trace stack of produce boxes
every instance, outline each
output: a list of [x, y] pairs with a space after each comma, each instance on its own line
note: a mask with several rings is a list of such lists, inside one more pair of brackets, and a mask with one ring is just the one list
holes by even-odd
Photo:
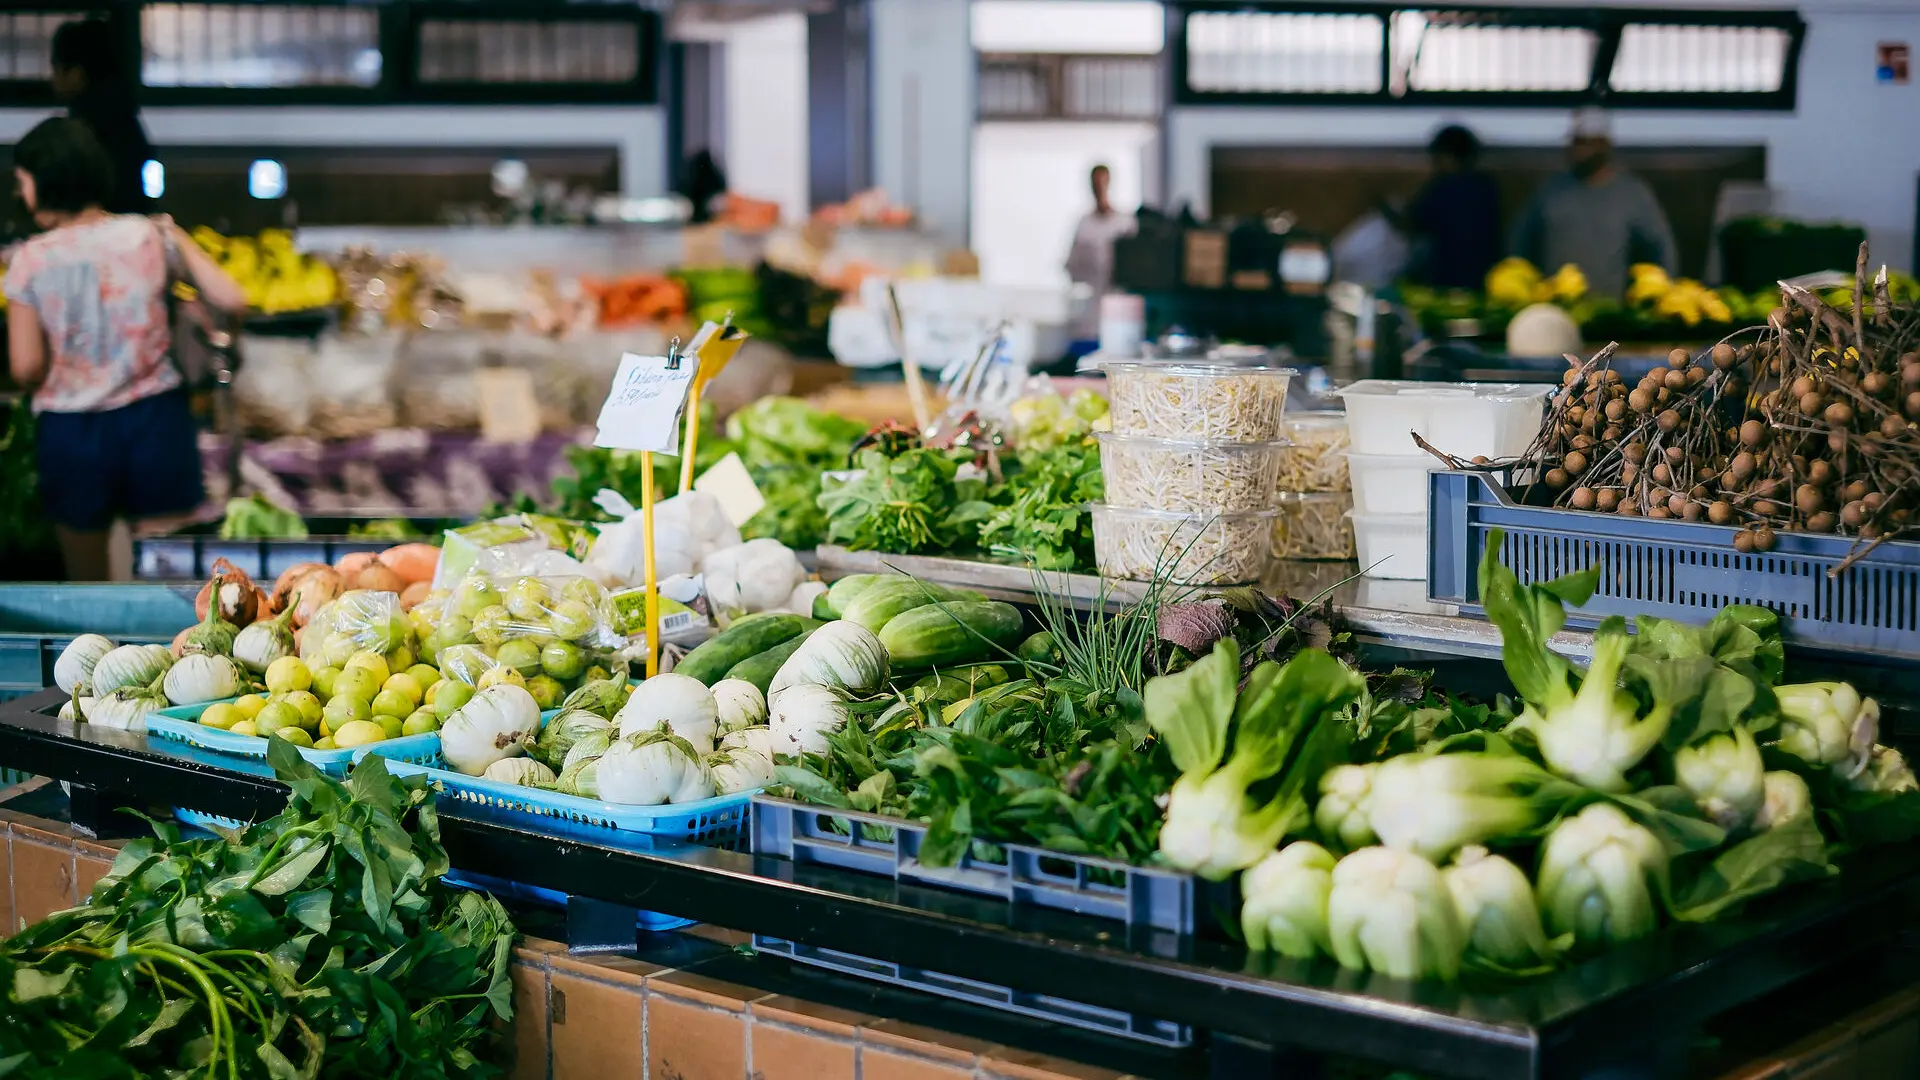
[[1273, 533], [1275, 554], [1283, 559], [1342, 560], [1354, 558], [1354, 537], [1349, 513], [1353, 507], [1347, 458], [1349, 440], [1347, 416], [1339, 412], [1290, 413], [1285, 420], [1285, 433], [1292, 446], [1284, 455], [1278, 484], [1281, 513]]
[[1112, 430], [1099, 436], [1107, 503], [1092, 508], [1097, 566], [1104, 576], [1144, 580], [1158, 577], [1180, 584], [1248, 583], [1259, 580], [1271, 560], [1274, 526], [1279, 514], [1278, 476], [1289, 444], [1283, 438], [1283, 416], [1291, 369], [1196, 363], [1115, 362], [1104, 365], [1109, 382]]

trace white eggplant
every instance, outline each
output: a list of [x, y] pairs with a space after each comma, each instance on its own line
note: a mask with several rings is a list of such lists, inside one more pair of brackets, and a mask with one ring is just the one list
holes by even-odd
[[468, 775], [480, 776], [495, 762], [524, 754], [535, 738], [540, 725], [539, 707], [530, 693], [522, 687], [501, 683], [480, 691], [450, 717], [440, 730], [442, 755], [453, 768]]
[[772, 758], [750, 749], [738, 749], [729, 751], [721, 751], [709, 756], [705, 763], [716, 791], [722, 795], [759, 789], [773, 783], [775, 775], [775, 765]]
[[71, 694], [77, 686], [87, 682], [98, 662], [116, 647], [111, 640], [99, 634], [83, 634], [71, 641], [55, 661], [54, 670], [55, 684], [64, 692]]
[[607, 802], [643, 805], [692, 802], [711, 797], [714, 793], [713, 784], [699, 756], [687, 741], [663, 731], [651, 731], [616, 741], [597, 761], [598, 798]]
[[701, 755], [713, 751], [718, 725], [718, 704], [713, 693], [697, 679], [683, 674], [663, 673], [641, 681], [614, 719], [622, 738], [663, 728], [690, 743]]
[[235, 697], [241, 692], [243, 674], [238, 664], [229, 657], [208, 653], [194, 653], [186, 656], [167, 670], [163, 680], [163, 690], [168, 701], [175, 705], [195, 705]]
[[723, 679], [713, 684], [711, 693], [716, 702], [718, 711], [718, 731], [722, 734], [765, 724], [767, 719], [767, 701], [756, 685], [743, 679]]
[[769, 701], [769, 724], [775, 747], [781, 754], [824, 753], [828, 748], [827, 737], [845, 726], [851, 716], [843, 692], [831, 686], [801, 683], [776, 691]]
[[166, 673], [172, 662], [171, 654], [165, 646], [129, 644], [117, 647], [103, 655], [94, 666], [90, 678], [90, 687], [96, 696], [104, 697], [124, 688], [147, 686]]
[[875, 633], [856, 623], [841, 620], [828, 623], [809, 635], [798, 649], [779, 668], [769, 686], [769, 702], [788, 687], [815, 684], [842, 689], [855, 696], [873, 693], [885, 683], [889, 668], [889, 654]]

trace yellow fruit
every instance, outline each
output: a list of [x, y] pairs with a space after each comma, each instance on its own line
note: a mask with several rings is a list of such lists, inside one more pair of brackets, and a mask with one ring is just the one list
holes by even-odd
[[412, 705], [416, 707], [424, 700], [424, 687], [410, 674], [404, 671], [390, 677], [383, 685], [383, 690], [397, 692], [408, 698]]
[[372, 715], [369, 702], [365, 699], [346, 696], [337, 696], [326, 703], [323, 718], [336, 735], [346, 723], [357, 720], [368, 720]]
[[335, 680], [328, 702], [344, 696], [369, 701], [378, 693], [385, 677], [377, 677], [372, 669], [362, 666], [344, 668]]
[[384, 741], [387, 736], [383, 728], [379, 725], [367, 720], [355, 720], [342, 725], [332, 738], [336, 748], [347, 749]]
[[416, 662], [416, 658], [412, 650], [404, 645], [393, 648], [386, 654], [385, 659], [390, 674], [404, 672]]
[[323, 704], [316, 695], [308, 691], [296, 691], [286, 695], [282, 700], [287, 704], [296, 708], [302, 717], [302, 726], [309, 730], [315, 729], [323, 714]]
[[216, 703], [208, 706], [199, 718], [199, 723], [205, 726], [222, 730], [229, 730], [239, 723], [252, 718], [241, 709], [237, 703]]
[[384, 683], [392, 672], [385, 658], [381, 654], [368, 650], [361, 650], [349, 657], [344, 667], [349, 668], [359, 667], [373, 672], [378, 683]]
[[296, 727], [281, 727], [274, 732], [274, 737], [280, 738], [293, 743], [298, 746], [309, 747], [313, 745], [313, 738], [304, 728]]
[[439, 719], [430, 709], [421, 709], [407, 717], [402, 727], [402, 734], [409, 736], [430, 733], [439, 730]]
[[237, 723], [229, 730], [232, 734], [251, 736], [256, 735], [256, 730], [254, 722], [250, 720], [244, 720]]
[[324, 736], [314, 741], [313, 748], [317, 750], [333, 750], [338, 748], [332, 738]]
[[519, 672], [509, 667], [500, 666], [488, 669], [479, 679], [476, 684], [476, 690], [484, 690], [502, 684], [526, 687], [526, 680]]
[[424, 692], [442, 680], [443, 676], [436, 667], [423, 663], [417, 663], [406, 671], [420, 686]]
[[402, 693], [392, 690], [381, 690], [371, 702], [371, 711], [375, 719], [389, 716], [402, 719], [414, 711], [416, 704]]
[[401, 736], [404, 729], [404, 718], [385, 714], [376, 714], [373, 718], [373, 722], [379, 725], [387, 739], [393, 739]]
[[266, 669], [265, 683], [269, 692], [275, 695], [307, 690], [312, 684], [312, 674], [305, 662], [294, 656], [286, 656], [276, 660]]
[[251, 719], [257, 716], [267, 703], [266, 698], [260, 694], [247, 694], [236, 699], [232, 704], [243, 712], [245, 719]]

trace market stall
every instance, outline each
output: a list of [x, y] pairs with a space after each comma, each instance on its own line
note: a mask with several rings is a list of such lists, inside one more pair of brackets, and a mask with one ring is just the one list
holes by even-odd
[[[0, 707], [0, 765], [73, 785], [36, 796], [93, 839], [139, 834], [141, 814], [221, 837], [128, 848], [81, 908], [0, 946], [37, 1011], [64, 1025], [91, 1000], [57, 943], [153, 925], [153, 908], [225, 912], [235, 884], [292, 973], [337, 922], [351, 952], [458, 911], [472, 935], [503, 941], [508, 917], [575, 950], [637, 952], [641, 966], [593, 968], [586, 982], [636, 985], [651, 1075], [780, 1073], [788, 1050], [825, 1055], [806, 1076], [874, 1073], [890, 1053], [1001, 1077], [1108, 1068], [1151, 1077], [1341, 1069], [1363, 1076], [1686, 1076], [1736, 1067], [1699, 1045], [1703, 1031], [1764, 1058], [1752, 1017], [1838, 979], [1872, 1002], [1911, 983], [1897, 974], [1920, 874], [1920, 787], [1907, 764], [1911, 598], [1886, 583], [1905, 558], [1912, 312], [1863, 281], [1843, 310], [1791, 289], [1764, 331], [1672, 359], [1632, 384], [1601, 354], [1569, 366], [1560, 387], [1355, 382], [1317, 413], [1291, 373], [1238, 355], [1096, 360], [1092, 386], [957, 372], [921, 428], [864, 425], [775, 397], [708, 424], [698, 402], [740, 341], [711, 327], [682, 354], [626, 359], [615, 387], [667, 386], [683, 406], [658, 419], [647, 395], [611, 394], [596, 437], [543, 503], [407, 538], [190, 547], [201, 584], [138, 587], [148, 602], [115, 625], [76, 604], [24, 601], [0, 642], [22, 696]], [[245, 986], [260, 1005], [170, 1004], [159, 975], [132, 962], [123, 998], [185, 1044], [203, 1023], [214, 1045], [403, 1061], [417, 1046], [281, 1036], [331, 1015], [228, 954], [230, 924], [199, 914], [209, 934], [173, 942]], [[552, 1076], [587, 1054], [553, 993], [579, 961], [556, 950], [514, 965], [502, 949], [457, 952], [457, 974], [504, 1020], [517, 977], [540, 983]], [[337, 882], [362, 878], [313, 839], [358, 813], [392, 844], [342, 843], [399, 924], [341, 908]], [[142, 861], [195, 862], [217, 852], [240, 869], [160, 895]], [[951, 1034], [884, 1049], [876, 1033], [902, 1020], [982, 1039], [954, 1065]], [[768, 993], [854, 1010], [792, 1022]], [[430, 1011], [444, 992], [393, 976], [395, 1001]], [[442, 873], [511, 907], [441, 890]], [[652, 1042], [695, 1028], [668, 1062]]]

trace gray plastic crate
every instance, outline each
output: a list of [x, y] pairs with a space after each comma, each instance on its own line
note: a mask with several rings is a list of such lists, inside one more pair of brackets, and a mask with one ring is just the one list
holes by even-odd
[[[834, 809], [765, 796], [754, 796], [751, 833], [753, 854], [778, 856], [799, 864], [820, 865], [996, 899], [1018, 906], [1039, 907], [1116, 920], [1128, 926], [1191, 935], [1205, 916], [1204, 905], [1216, 898], [1190, 875], [1018, 845], [976, 844], [953, 867], [926, 867], [918, 858], [928, 827], [893, 817]], [[1107, 1034], [1176, 1047], [1192, 1043], [1192, 1029], [1171, 1022], [805, 944], [755, 934], [755, 948], [813, 966]]]
[[[314, 534], [304, 539], [220, 539], [216, 525], [200, 525], [162, 536], [134, 540], [134, 576], [142, 580], [203, 580], [211, 575], [214, 561], [224, 558], [258, 582], [269, 585], [284, 571], [300, 563], [317, 562], [333, 564], [346, 555], [359, 552], [377, 552], [410, 541], [345, 535], [350, 527], [376, 519], [367, 518], [307, 518], [307, 524]], [[414, 539], [431, 540], [449, 523], [441, 519], [419, 518], [407, 520], [421, 535]]]
[[53, 664], [68, 643], [83, 633], [98, 633], [121, 643], [166, 643], [195, 621], [191, 598], [161, 584], [36, 584], [0, 584], [0, 700], [11, 699], [53, 685]]

